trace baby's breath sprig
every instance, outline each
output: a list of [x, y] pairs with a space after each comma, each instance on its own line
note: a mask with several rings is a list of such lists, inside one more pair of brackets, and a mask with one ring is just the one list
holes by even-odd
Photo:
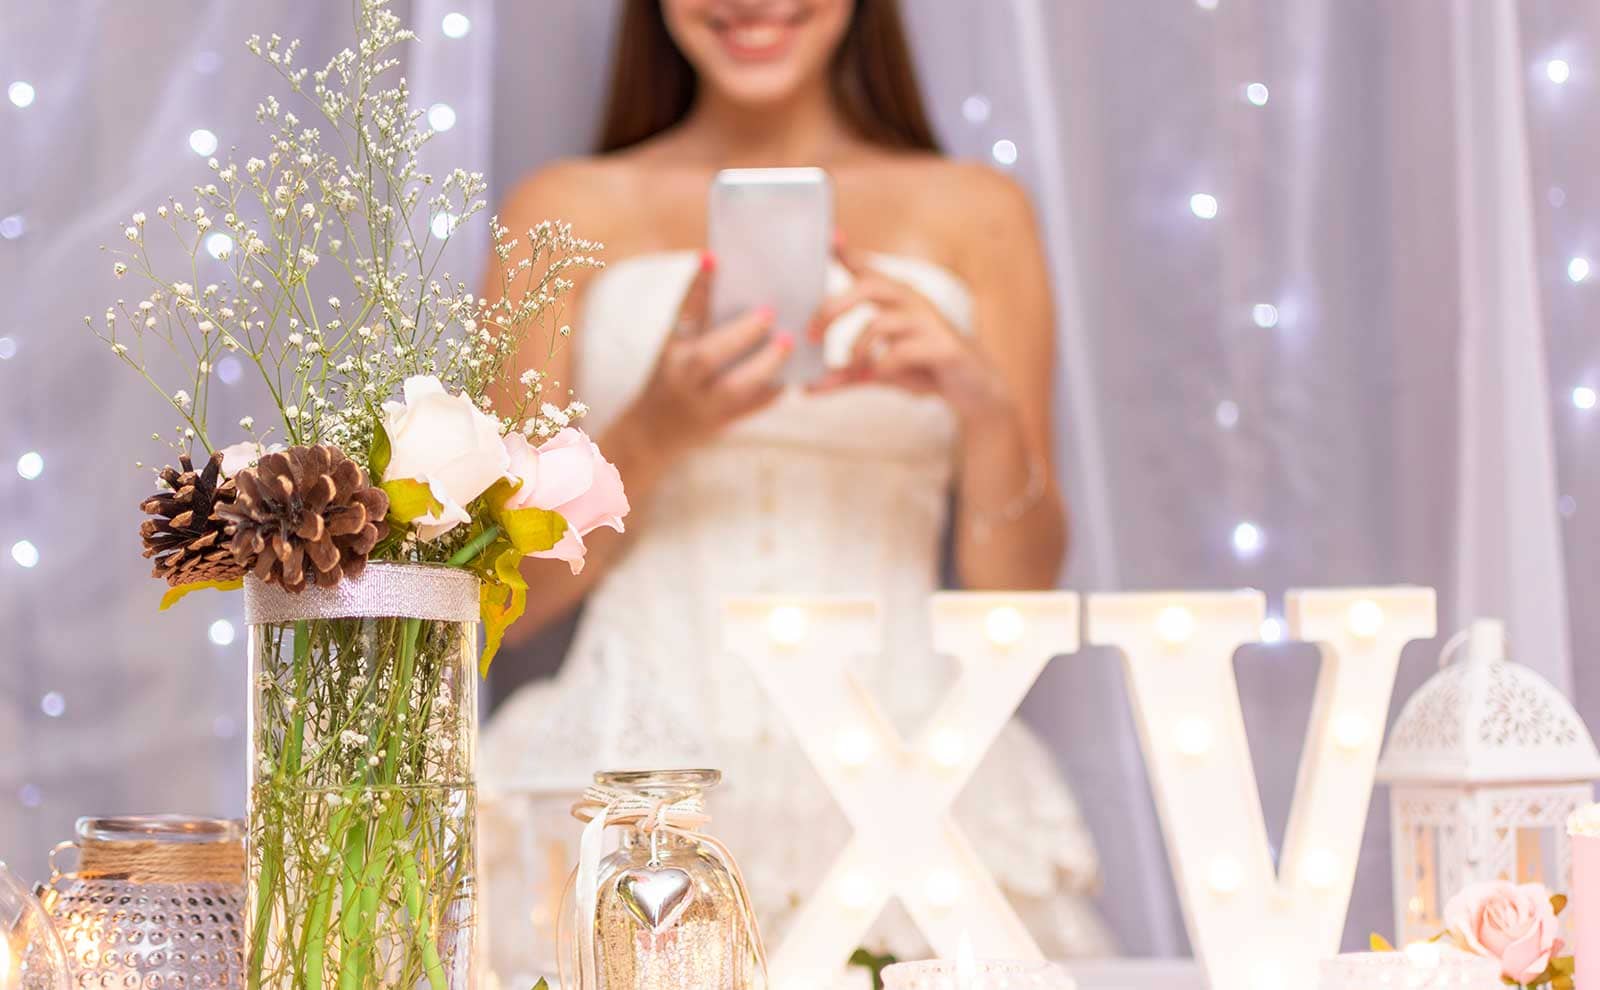
[[[285, 443], [335, 445], [366, 469], [384, 401], [397, 395], [406, 378], [429, 374], [488, 409], [491, 392], [516, 399], [502, 411], [509, 427], [546, 437], [582, 414], [582, 404], [546, 402], [544, 374], [515, 368], [529, 334], [544, 333], [543, 355], [552, 355], [571, 330], [560, 322], [562, 297], [571, 289], [573, 269], [599, 266], [600, 245], [576, 238], [566, 224], [543, 223], [516, 239], [495, 219], [490, 225], [503, 295], [491, 305], [442, 267], [447, 246], [464, 223], [485, 210], [483, 174], [459, 169], [437, 177], [423, 170], [420, 152], [433, 135], [399, 73], [398, 47], [415, 39], [384, 0], [359, 0], [356, 43], [314, 69], [298, 64], [299, 42], [252, 36], [246, 46], [282, 77], [303, 117], [272, 94], [255, 109], [266, 143], [254, 156], [208, 160], [211, 180], [194, 186], [192, 205], [173, 199], [156, 208], [156, 223], [140, 212], [122, 230], [128, 246], [114, 252], [113, 274], [143, 279], [151, 290], [133, 304], [120, 300], [90, 326], [117, 356], [161, 392], [180, 420], [174, 444], [183, 453], [196, 443], [208, 453], [235, 437], [213, 438], [207, 412], [217, 365], [230, 355], [252, 367], [273, 401]], [[226, 274], [211, 282], [202, 277], [202, 251], [221, 262]], [[188, 270], [170, 277], [159, 262], [176, 249]], [[175, 242], [153, 250], [148, 238], [159, 225]], [[256, 438], [278, 431], [253, 422], [244, 430]], [[175, 359], [188, 369], [170, 380], [166, 369]]]

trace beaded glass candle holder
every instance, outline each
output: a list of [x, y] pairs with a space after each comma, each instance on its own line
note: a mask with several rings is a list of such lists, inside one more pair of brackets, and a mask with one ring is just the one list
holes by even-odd
[[882, 973], [885, 990], [1076, 990], [1076, 984], [1061, 966], [1043, 961], [977, 961], [962, 959], [957, 961], [940, 960], [899, 963], [887, 967]]
[[1503, 990], [1498, 964], [1492, 960], [1453, 951], [1440, 951], [1437, 945], [1414, 946], [1406, 952], [1356, 953], [1342, 955], [1321, 964], [1319, 990], [1462, 990]]

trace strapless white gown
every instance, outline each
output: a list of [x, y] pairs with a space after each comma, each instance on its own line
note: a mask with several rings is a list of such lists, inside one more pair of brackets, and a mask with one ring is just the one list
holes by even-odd
[[[710, 795], [711, 831], [730, 844], [747, 875], [764, 931], [771, 942], [849, 836], [847, 822], [742, 662], [722, 651], [717, 615], [725, 595], [776, 593], [876, 596], [885, 607], [886, 654], [866, 661], [863, 676], [885, 709], [907, 735], [928, 715], [954, 673], [954, 661], [933, 655], [926, 626], [927, 598], [939, 586], [941, 549], [950, 499], [956, 424], [943, 402], [869, 384], [821, 397], [792, 392], [677, 463], [648, 500], [636, 501], [627, 523], [633, 544], [588, 597], [572, 649], [555, 679], [524, 688], [503, 703], [484, 733], [480, 775], [485, 791], [581, 787], [596, 769], [689, 766], [721, 767], [726, 783]], [[1113, 946], [1088, 899], [1099, 879], [1093, 841], [1050, 755], [1026, 726], [1012, 722], [957, 803], [957, 816], [1048, 954], [1061, 957], [1110, 954]], [[584, 426], [598, 435], [642, 387], [696, 267], [695, 254], [674, 252], [639, 256], [610, 265], [590, 286], [579, 326], [574, 387], [591, 409]], [[964, 282], [932, 262], [879, 255], [874, 263], [928, 296], [956, 327], [970, 333], [973, 303]], [[914, 957], [925, 948], [898, 907], [879, 923], [872, 947]], [[848, 347], [852, 321], [849, 313], [830, 331], [829, 352]]]

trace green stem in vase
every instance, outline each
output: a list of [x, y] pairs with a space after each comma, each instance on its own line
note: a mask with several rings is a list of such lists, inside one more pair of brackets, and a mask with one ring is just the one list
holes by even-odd
[[[251, 956], [248, 977], [249, 990], [259, 990], [262, 984], [262, 971], [268, 944], [273, 908], [271, 902], [279, 887], [281, 836], [278, 842], [263, 843], [260, 879], [251, 943]], [[284, 761], [279, 771], [281, 782], [287, 782], [298, 776], [303, 743], [306, 694], [310, 647], [309, 622], [299, 621], [294, 626], [294, 713], [291, 731], [285, 747]], [[275, 654], [281, 647], [281, 637], [274, 637], [261, 647]]]
[[497, 524], [492, 524], [471, 540], [449, 558], [448, 564], [452, 566], [461, 567], [470, 563], [496, 538], [502, 533], [501, 527]]

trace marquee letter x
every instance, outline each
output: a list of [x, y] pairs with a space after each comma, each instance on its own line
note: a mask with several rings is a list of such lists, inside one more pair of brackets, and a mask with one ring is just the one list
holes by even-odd
[[910, 741], [903, 739], [850, 667], [853, 659], [882, 649], [877, 605], [870, 600], [749, 598], [727, 603], [724, 630], [728, 648], [746, 659], [855, 830], [850, 843], [826, 873], [770, 959], [774, 990], [831, 986], [890, 898], [898, 898], [939, 956], [953, 957], [964, 934], [980, 957], [1037, 959], [1041, 952], [950, 814], [953, 802], [1050, 659], [1078, 649], [1078, 598], [1072, 593], [999, 594], [952, 593], [933, 596], [931, 611], [934, 651], [957, 658], [961, 673], [930, 719]]

